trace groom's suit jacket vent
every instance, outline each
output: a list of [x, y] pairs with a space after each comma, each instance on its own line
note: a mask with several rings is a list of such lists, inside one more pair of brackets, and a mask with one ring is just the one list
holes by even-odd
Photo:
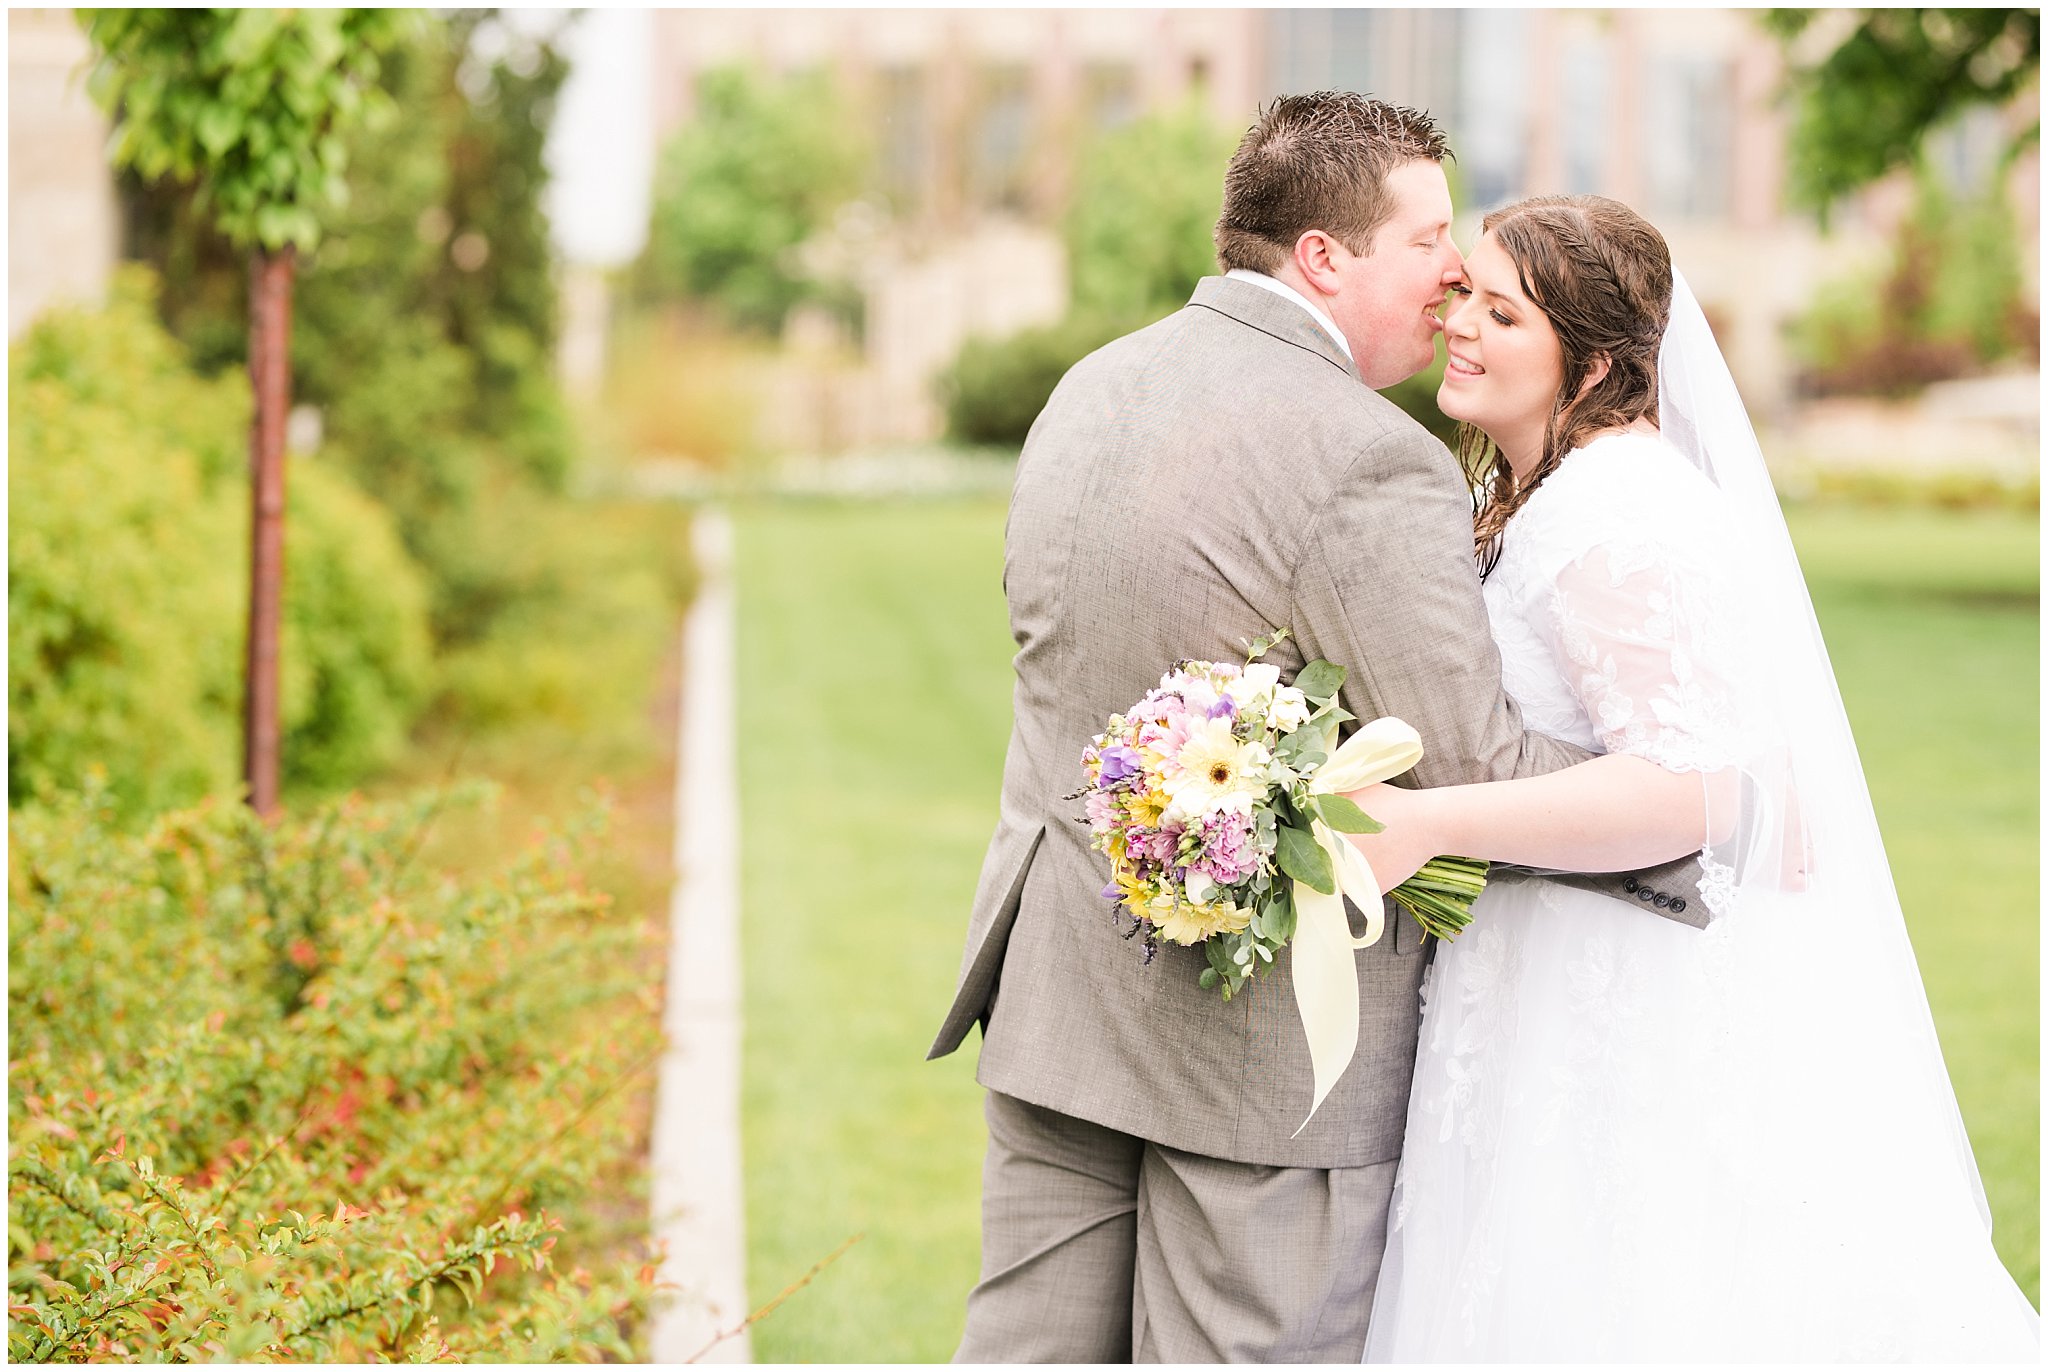
[[[1089, 356], [1066, 375], [1031, 430], [1019, 461], [1007, 528], [1004, 583], [1016, 645], [1014, 712], [997, 829], [983, 865], [956, 999], [931, 1053], [952, 1052], [979, 1019], [986, 1030], [977, 1077], [986, 1087], [1182, 1150], [1257, 1165], [1356, 1167], [1398, 1156], [1415, 1051], [1426, 952], [1409, 917], [1389, 905], [1385, 937], [1356, 956], [1362, 993], [1358, 1055], [1306, 1131], [1291, 1139], [1307, 1110], [1312, 1074], [1290, 984], [1290, 954], [1229, 1003], [1197, 986], [1202, 953], [1165, 944], [1148, 967], [1137, 941], [1120, 940], [1102, 891], [1109, 869], [1078, 818], [1083, 746], [1178, 659], [1241, 660], [1245, 641], [1274, 626], [1293, 632], [1267, 659], [1289, 676], [1317, 656], [1349, 668], [1342, 704], [1361, 719], [1395, 714], [1417, 727], [1428, 752], [1406, 783], [1431, 786], [1542, 773], [1584, 759], [1582, 750], [1524, 730], [1501, 681], [1471, 553], [1470, 499], [1453, 457], [1394, 405], [1366, 387], [1334, 341], [1297, 305], [1248, 283], [1205, 278], [1186, 308]], [[1695, 895], [1682, 869], [1637, 875], [1657, 890]], [[1618, 875], [1584, 881], [1635, 905]]]

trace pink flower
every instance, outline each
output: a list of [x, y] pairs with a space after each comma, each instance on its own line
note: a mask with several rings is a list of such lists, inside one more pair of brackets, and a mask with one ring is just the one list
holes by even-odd
[[1163, 759], [1174, 759], [1186, 742], [1192, 727], [1197, 721], [1178, 697], [1167, 697], [1172, 703], [1171, 709], [1162, 707], [1159, 712], [1140, 726], [1137, 735], [1137, 746], [1152, 752]]
[[1169, 867], [1176, 861], [1183, 832], [1181, 825], [1173, 824], [1157, 830], [1135, 830], [1129, 834], [1127, 850], [1133, 858], [1147, 862], [1159, 868]]
[[1259, 854], [1253, 835], [1252, 815], [1231, 810], [1210, 812], [1202, 818], [1201, 854], [1190, 868], [1201, 872], [1219, 885], [1230, 886], [1246, 880], [1257, 870]]

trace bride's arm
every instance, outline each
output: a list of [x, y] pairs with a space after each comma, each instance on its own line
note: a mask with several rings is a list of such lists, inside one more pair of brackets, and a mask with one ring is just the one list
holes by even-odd
[[1730, 674], [1734, 661], [1722, 631], [1736, 619], [1707, 539], [1682, 532], [1683, 520], [1659, 518], [1650, 530], [1608, 536], [1613, 517], [1595, 508], [1591, 546], [1569, 559], [1550, 551], [1576, 532], [1567, 520], [1525, 531], [1558, 568], [1525, 588], [1527, 616], [1600, 740], [1603, 755], [1547, 775], [1418, 790], [1382, 787], [1354, 798], [1388, 830], [1358, 843], [1385, 888], [1393, 886], [1439, 852], [1567, 872], [1617, 872], [1657, 866], [1727, 841], [1741, 809], [1741, 714]]
[[1675, 772], [1639, 756], [1605, 755], [1553, 773], [1523, 779], [1412, 790], [1381, 784], [1350, 794], [1363, 810], [1387, 827], [1381, 834], [1350, 837], [1371, 865], [1384, 891], [1406, 879], [1434, 855], [1453, 854], [1530, 867], [1586, 872], [1629, 871], [1668, 862], [1727, 840], [1736, 816], [1740, 782], [1737, 770]]

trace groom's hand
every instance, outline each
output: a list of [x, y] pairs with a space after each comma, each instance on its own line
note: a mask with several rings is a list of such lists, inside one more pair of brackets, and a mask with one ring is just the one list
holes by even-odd
[[1344, 836], [1367, 859], [1384, 895], [1416, 873], [1426, 863], [1443, 851], [1430, 829], [1429, 816], [1432, 806], [1427, 793], [1379, 783], [1345, 794], [1384, 829], [1378, 834], [1349, 834]]

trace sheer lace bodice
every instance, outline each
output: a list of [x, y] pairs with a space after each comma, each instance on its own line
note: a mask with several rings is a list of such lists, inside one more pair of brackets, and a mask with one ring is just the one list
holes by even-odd
[[1654, 436], [1628, 434], [1602, 437], [1569, 457], [1511, 520], [1501, 557], [1483, 591], [1509, 692], [1521, 706], [1526, 726], [1598, 751], [1635, 753], [1677, 771], [1711, 770], [1737, 763], [1736, 700], [1746, 678], [1729, 621], [1728, 538], [1717, 492], [1689, 463]]

